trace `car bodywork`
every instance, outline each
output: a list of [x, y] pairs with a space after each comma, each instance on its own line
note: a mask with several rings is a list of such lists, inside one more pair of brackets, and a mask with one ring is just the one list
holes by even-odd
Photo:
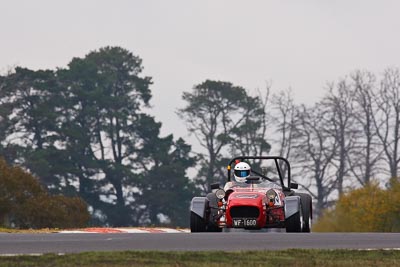
[[[297, 189], [298, 185], [291, 182], [290, 165], [286, 158], [275, 156], [256, 157], [250, 156], [242, 156], [231, 159], [227, 167], [227, 182], [223, 190], [219, 184], [210, 185], [212, 190], [206, 197], [193, 197], [190, 208], [191, 213], [190, 220], [191, 232], [219, 232], [224, 229], [235, 228], [249, 229], [280, 228], [285, 228], [287, 232], [310, 232], [312, 216], [312, 200], [310, 194], [297, 193], [292, 189]], [[247, 178], [246, 183], [235, 183], [232, 179], [231, 170], [233, 166], [239, 162], [248, 160], [271, 161], [275, 167], [274, 176], [278, 176], [278, 179], [271, 179], [260, 171], [252, 169], [251, 176]]]

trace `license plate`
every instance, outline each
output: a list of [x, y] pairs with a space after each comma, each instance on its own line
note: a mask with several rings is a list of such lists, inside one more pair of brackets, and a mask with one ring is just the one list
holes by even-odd
[[233, 219], [233, 227], [241, 228], [252, 227], [256, 227], [257, 225], [257, 220], [255, 219], [249, 219], [246, 218], [242, 219]]

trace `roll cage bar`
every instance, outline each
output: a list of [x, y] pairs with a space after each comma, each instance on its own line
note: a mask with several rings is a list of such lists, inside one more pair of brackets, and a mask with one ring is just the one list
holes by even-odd
[[[239, 156], [234, 158], [229, 162], [229, 163], [227, 167], [228, 173], [228, 181], [231, 181], [231, 174], [232, 164], [238, 160], [243, 161], [247, 159], [272, 160], [274, 160], [276, 168], [278, 172], [280, 182], [283, 190], [288, 191], [290, 191], [291, 185], [291, 169], [289, 161], [285, 158], [278, 156]], [[287, 165], [288, 175], [288, 182], [287, 186], [285, 186], [282, 173], [280, 167], [278, 163], [278, 160], [282, 160]], [[269, 181], [274, 182], [273, 180], [258, 172], [253, 170], [250, 171], [256, 174]]]

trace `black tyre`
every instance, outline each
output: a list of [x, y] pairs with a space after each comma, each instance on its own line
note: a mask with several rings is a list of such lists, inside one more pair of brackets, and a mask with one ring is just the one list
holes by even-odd
[[216, 219], [218, 215], [218, 200], [215, 194], [214, 193], [210, 193], [207, 195], [209, 211], [209, 216], [208, 223], [206, 229], [207, 232], [222, 232], [222, 229], [218, 227], [218, 226], [216, 223]]
[[202, 218], [200, 216], [193, 212], [191, 212], [190, 221], [190, 228], [192, 233], [197, 232], [206, 232], [206, 224]]
[[207, 226], [207, 230], [205, 231], [210, 232], [222, 232], [222, 228], [219, 227], [215, 224], [208, 224]]
[[303, 218], [303, 225], [302, 232], [309, 232], [311, 231], [312, 211], [312, 200], [310, 195], [303, 193], [297, 193], [294, 195], [296, 195], [300, 196], [302, 208]]
[[300, 202], [300, 207], [299, 212], [298, 212], [286, 219], [285, 223], [286, 225], [286, 232], [302, 232], [303, 224], [303, 218], [301, 204]]

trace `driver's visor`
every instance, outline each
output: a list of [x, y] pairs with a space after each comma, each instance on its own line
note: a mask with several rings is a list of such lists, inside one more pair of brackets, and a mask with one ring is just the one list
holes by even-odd
[[235, 176], [240, 177], [245, 177], [249, 176], [250, 172], [250, 170], [234, 170]]

